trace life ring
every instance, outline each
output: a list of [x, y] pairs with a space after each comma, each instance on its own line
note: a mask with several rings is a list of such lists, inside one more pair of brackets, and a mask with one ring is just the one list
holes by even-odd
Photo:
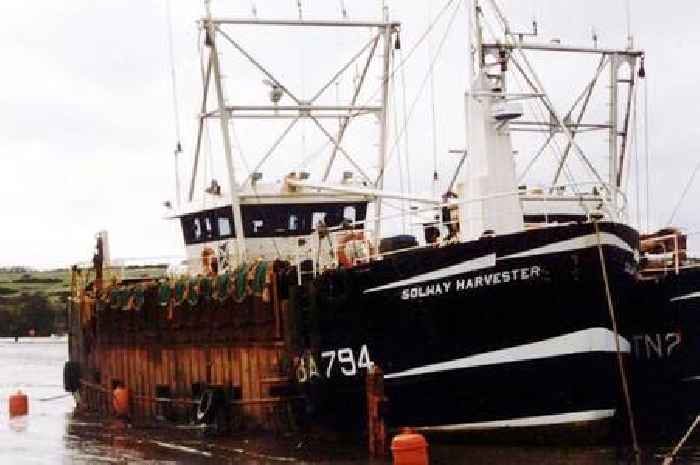
[[211, 412], [213, 408], [214, 402], [214, 394], [212, 390], [206, 389], [202, 394], [200, 398], [195, 416], [198, 423], [202, 423], [206, 422], [207, 418], [211, 416]]
[[[361, 254], [362, 256], [358, 257], [356, 242], [361, 242], [363, 246], [359, 249], [360, 253], [367, 245], [364, 233], [360, 231], [355, 231], [344, 234], [338, 241], [337, 252], [338, 263], [341, 267], [348, 268], [352, 267], [358, 259], [369, 258], [369, 253]], [[347, 253], [352, 246], [352, 253]]]
[[226, 397], [223, 390], [219, 387], [208, 387], [201, 394], [194, 417], [196, 423], [203, 424], [223, 423], [219, 427], [223, 428], [227, 414], [226, 408], [227, 406]]

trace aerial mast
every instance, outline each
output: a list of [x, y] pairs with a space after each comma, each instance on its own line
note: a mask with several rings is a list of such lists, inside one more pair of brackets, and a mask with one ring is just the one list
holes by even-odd
[[[378, 160], [379, 176], [375, 187], [379, 190], [383, 190], [384, 178], [384, 174], [387, 151], [388, 121], [389, 89], [389, 77], [391, 62], [391, 52], [393, 27], [390, 23], [388, 6], [383, 5], [383, 20], [384, 24], [382, 32], [384, 42], [382, 76], [382, 91], [381, 110], [379, 115], [380, 121], [380, 135]], [[376, 200], [374, 233], [375, 237], [375, 245], [378, 246], [381, 236], [381, 231], [382, 199], [380, 195]]]
[[218, 106], [219, 119], [222, 133], [229, 184], [229, 188], [235, 233], [235, 241], [237, 252], [237, 257], [240, 263], [245, 261], [246, 256], [245, 241], [242, 221], [243, 221], [240, 204], [240, 198], [238, 194], [239, 187], [235, 177], [235, 167], [233, 161], [229, 128], [230, 121], [229, 112], [226, 106], [221, 78], [219, 58], [216, 43], [216, 27], [212, 19], [210, 5], [210, 0], [205, 0], [207, 18], [205, 22], [206, 32], [206, 43], [210, 50], [210, 54], [211, 68], [214, 75]]

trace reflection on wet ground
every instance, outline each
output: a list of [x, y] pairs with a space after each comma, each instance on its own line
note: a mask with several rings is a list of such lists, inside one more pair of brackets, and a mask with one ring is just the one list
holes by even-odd
[[[139, 465], [162, 464], [230, 464], [251, 465], [297, 463], [301, 464], [382, 465], [389, 461], [367, 460], [363, 447], [343, 448], [315, 443], [311, 438], [289, 437], [234, 437], [214, 439], [195, 432], [177, 429], [173, 427], [156, 429], [136, 429], [122, 422], [73, 416], [73, 397], [64, 395], [62, 385], [62, 366], [67, 357], [67, 345], [64, 339], [37, 338], [21, 340], [0, 339], [0, 464], [124, 464]], [[562, 464], [585, 465], [631, 464], [625, 450], [611, 447], [518, 447], [431, 444], [431, 465], [547, 465]], [[10, 419], [8, 415], [8, 396], [19, 389], [28, 394], [30, 401], [29, 416]], [[683, 451], [675, 464], [700, 464], [700, 448], [690, 446]], [[643, 464], [661, 464], [667, 448], [645, 448]]]

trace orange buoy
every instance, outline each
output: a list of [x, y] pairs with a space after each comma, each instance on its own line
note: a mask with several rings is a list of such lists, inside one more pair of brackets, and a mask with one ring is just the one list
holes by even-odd
[[428, 465], [428, 444], [424, 436], [415, 432], [407, 428], [401, 430], [401, 433], [394, 437], [391, 444], [394, 465]]
[[122, 386], [117, 386], [113, 392], [113, 405], [114, 411], [116, 416], [121, 417], [128, 416], [129, 410], [129, 393], [128, 389]]
[[11, 395], [9, 398], [9, 411], [10, 417], [22, 416], [28, 414], [28, 399], [26, 395], [19, 390], [18, 390], [16, 394]]

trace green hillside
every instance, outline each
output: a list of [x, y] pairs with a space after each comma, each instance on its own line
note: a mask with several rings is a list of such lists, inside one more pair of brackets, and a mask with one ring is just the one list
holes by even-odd
[[[44, 271], [38, 271], [20, 267], [0, 268], [0, 336], [26, 335], [32, 328], [38, 336], [65, 331], [66, 311], [70, 294], [71, 272], [68, 268]], [[113, 274], [125, 278], [142, 277], [159, 277], [165, 275], [166, 266], [153, 266], [147, 267], [133, 266], [114, 270]], [[113, 273], [107, 272], [108, 277]]]

